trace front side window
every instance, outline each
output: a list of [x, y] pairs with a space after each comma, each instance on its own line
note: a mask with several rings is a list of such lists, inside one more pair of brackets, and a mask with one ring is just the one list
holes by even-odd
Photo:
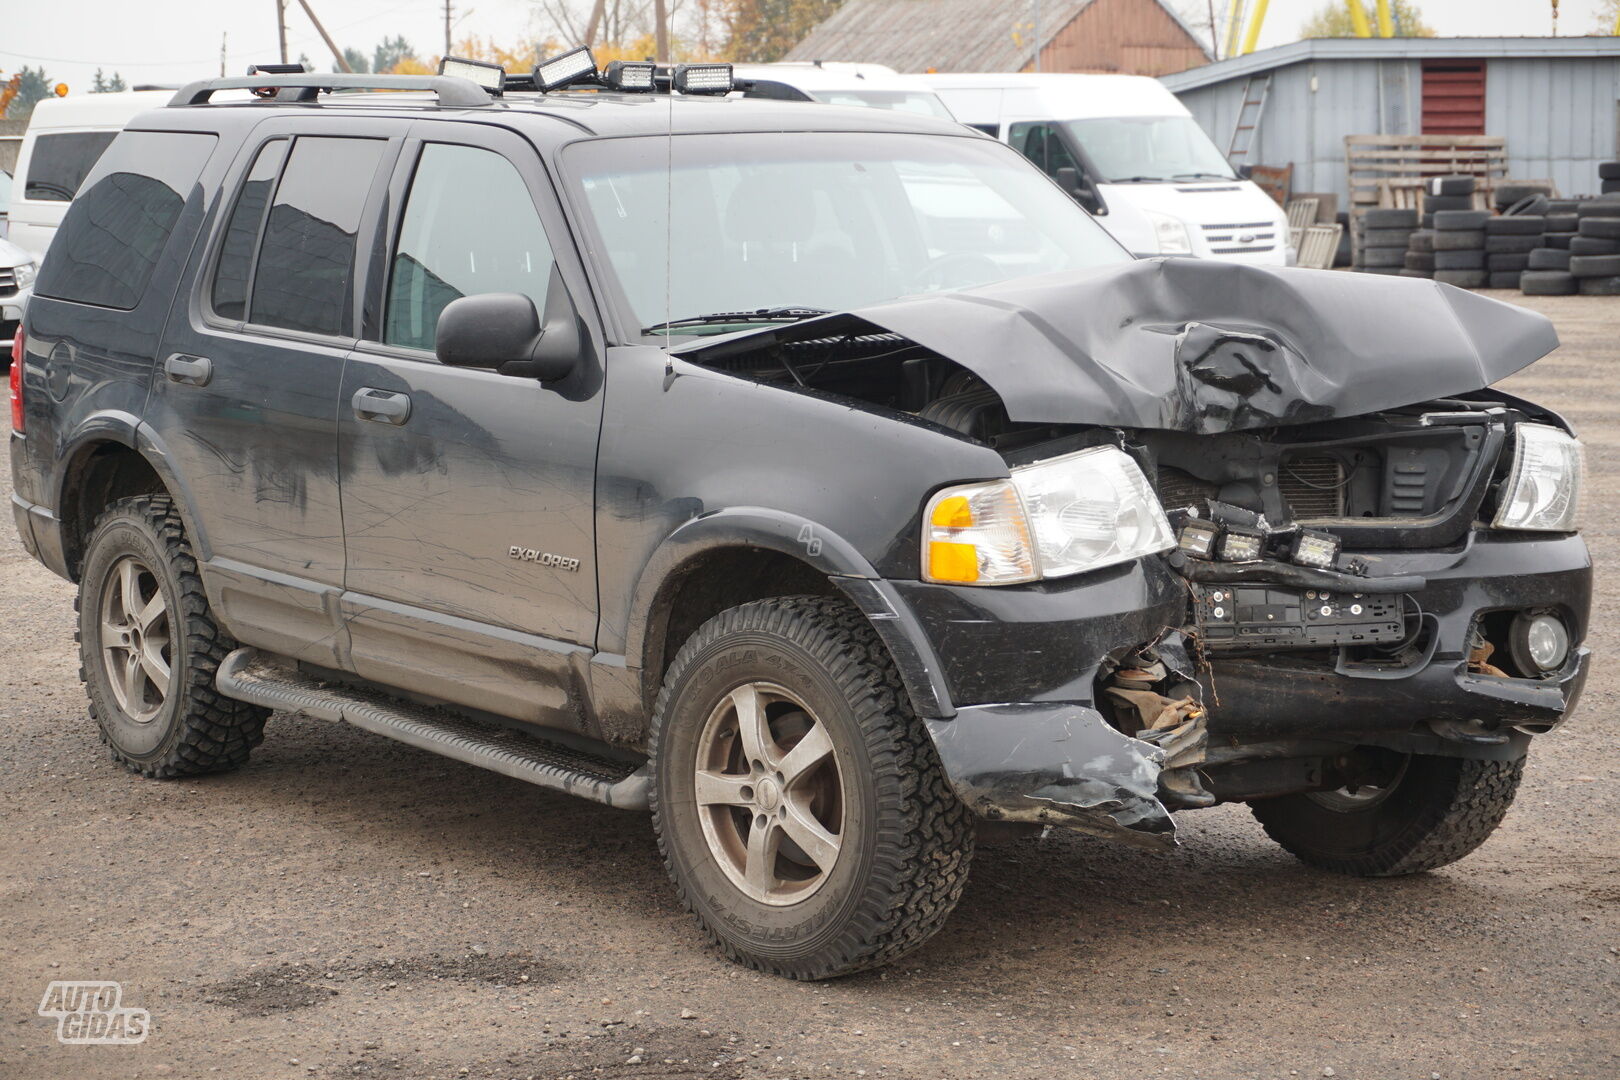
[[350, 334], [356, 252], [356, 238], [367, 197], [387, 144], [378, 138], [298, 137], [294, 143], [271, 202], [252, 273], [252, 286], [247, 320], [253, 324], [338, 336]]
[[1065, 121], [1065, 127], [1095, 166], [1104, 182], [1140, 182], [1234, 178], [1231, 166], [1191, 116], [1129, 116]]
[[1055, 176], [1060, 168], [1078, 168], [1078, 164], [1054, 124], [1042, 122], [1021, 122], [1010, 125], [1008, 142], [1049, 175]]
[[1030, 274], [1095, 267], [1126, 261], [1131, 257], [1064, 193], [1007, 147], [977, 137], [819, 132], [714, 135], [594, 140], [566, 150], [564, 161], [590, 212], [590, 218], [638, 328], [653, 337], [667, 321], [778, 307], [844, 310], [921, 292], [969, 288]]
[[213, 134], [134, 131], [123, 133], [86, 179], [83, 192], [73, 203], [56, 234], [35, 286], [38, 295], [93, 305], [127, 310], [136, 307], [169, 241], [185, 203], [217, 141]]
[[62, 202], [71, 202], [86, 178], [117, 135], [118, 131], [95, 131], [91, 132], [69, 132], [40, 135], [35, 139], [24, 187], [24, 198], [28, 200]]
[[495, 152], [473, 147], [430, 143], [423, 147], [407, 199], [391, 271], [384, 339], [389, 344], [432, 350], [439, 313], [452, 301], [463, 296], [497, 292], [514, 292], [529, 296], [542, 312], [553, 261], [552, 252], [528, 188], [512, 163]]

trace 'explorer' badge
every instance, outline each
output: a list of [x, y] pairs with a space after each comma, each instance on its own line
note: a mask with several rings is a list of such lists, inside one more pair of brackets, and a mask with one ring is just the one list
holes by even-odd
[[536, 563], [542, 566], [553, 567], [564, 571], [573, 572], [578, 570], [580, 562], [579, 558], [573, 558], [514, 545], [509, 548], [509, 557], [515, 560]]

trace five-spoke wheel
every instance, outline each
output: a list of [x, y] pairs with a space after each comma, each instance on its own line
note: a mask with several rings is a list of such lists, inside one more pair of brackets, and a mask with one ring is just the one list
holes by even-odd
[[107, 573], [102, 590], [100, 621], [102, 660], [112, 694], [125, 715], [137, 723], [150, 723], [161, 711], [169, 693], [172, 657], [172, 625], [159, 581], [151, 569], [130, 555], [116, 561]]

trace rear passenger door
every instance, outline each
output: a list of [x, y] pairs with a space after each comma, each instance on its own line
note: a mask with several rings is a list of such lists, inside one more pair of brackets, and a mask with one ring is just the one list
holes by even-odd
[[375, 230], [369, 211], [382, 197], [408, 123], [322, 118], [316, 122], [275, 119], [259, 125], [237, 164], [222, 218], [199, 259], [194, 285], [177, 300], [154, 381], [147, 417], [188, 491], [213, 601], [243, 642], [327, 666], [348, 666], [336, 599], [343, 583], [344, 551], [339, 493], [336, 419], [345, 357], [356, 339], [359, 302], [357, 252], [371, 248]]
[[[600, 361], [592, 344], [572, 375], [554, 384], [439, 364], [433, 352], [438, 314], [457, 297], [495, 292], [524, 293], [544, 312], [548, 290], [571, 278], [576, 302], [586, 297], [556, 201], [536, 150], [517, 134], [491, 126], [421, 121], [402, 152], [389, 193], [389, 242], [374, 270], [370, 321], [347, 365], [338, 422], [348, 569], [344, 599], [356, 673], [394, 686], [547, 726], [579, 727], [574, 674], [595, 643], [597, 607], [593, 501], [594, 465], [602, 409]], [[554, 276], [559, 250], [566, 260]]]

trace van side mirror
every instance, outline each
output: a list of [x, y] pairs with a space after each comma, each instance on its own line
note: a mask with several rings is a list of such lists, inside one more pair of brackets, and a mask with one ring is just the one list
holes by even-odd
[[1064, 166], [1057, 169], [1054, 178], [1061, 188], [1094, 215], [1104, 213], [1105, 209], [1096, 188], [1088, 181], [1082, 180], [1078, 169], [1073, 166]]
[[1056, 181], [1064, 191], [1074, 196], [1078, 195], [1081, 190], [1081, 184], [1077, 168], [1070, 166], [1064, 166], [1057, 169], [1055, 175]]
[[435, 351], [440, 362], [450, 366], [494, 369], [503, 375], [553, 382], [567, 376], [579, 363], [584, 340], [576, 308], [557, 270], [553, 268], [548, 290], [544, 320], [529, 297], [518, 293], [489, 293], [458, 298], [442, 309], [436, 329]]

